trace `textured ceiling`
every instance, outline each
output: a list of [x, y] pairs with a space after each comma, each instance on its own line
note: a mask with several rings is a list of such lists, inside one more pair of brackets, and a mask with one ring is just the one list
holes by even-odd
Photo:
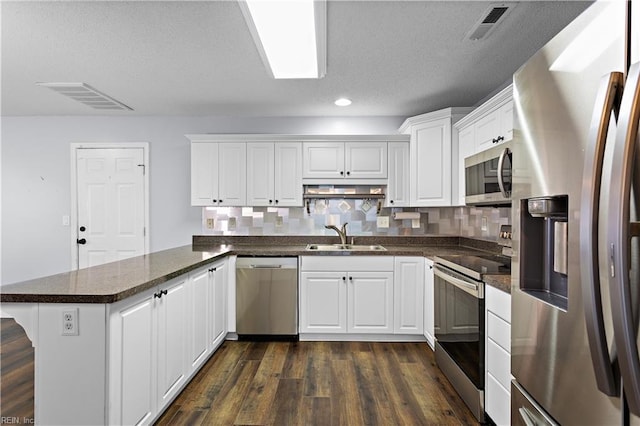
[[[22, 2], [1, 1], [1, 19], [2, 115], [118, 115], [321, 116], [409, 116], [451, 106], [472, 106], [503, 84], [526, 60], [592, 2], [573, 1], [520, 1], [487, 39], [474, 42], [464, 36], [493, 2], [477, 1], [330, 1], [327, 7], [328, 60], [326, 77], [319, 80], [273, 80], [267, 75], [236, 1], [152, 1]], [[96, 111], [34, 83], [53, 82], [84, 82], [131, 107], [135, 111]], [[343, 95], [354, 100], [349, 108], [336, 107], [332, 102]]]

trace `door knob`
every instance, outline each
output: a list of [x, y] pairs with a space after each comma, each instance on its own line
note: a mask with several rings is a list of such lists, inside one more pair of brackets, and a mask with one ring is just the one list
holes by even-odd
[[87, 242], [85, 238], [80, 238], [82, 239], [77, 239], [77, 244], [83, 245]]

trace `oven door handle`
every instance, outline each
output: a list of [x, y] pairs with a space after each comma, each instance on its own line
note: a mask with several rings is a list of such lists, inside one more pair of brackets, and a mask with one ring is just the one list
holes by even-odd
[[469, 280], [462, 275], [444, 268], [436, 264], [434, 267], [434, 275], [439, 277], [449, 283], [479, 299], [484, 299], [484, 290], [483, 283]]

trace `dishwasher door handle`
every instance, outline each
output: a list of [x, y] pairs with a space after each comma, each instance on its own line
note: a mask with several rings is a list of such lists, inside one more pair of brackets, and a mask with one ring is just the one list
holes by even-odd
[[252, 264], [251, 263], [250, 268], [255, 269], [281, 269], [282, 267], [282, 265], [260, 265]]

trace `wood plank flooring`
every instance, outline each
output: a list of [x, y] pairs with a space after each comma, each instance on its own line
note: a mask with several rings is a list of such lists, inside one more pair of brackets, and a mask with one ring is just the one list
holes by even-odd
[[246, 342], [226, 341], [218, 350], [158, 421], [158, 425], [443, 425], [477, 424], [475, 419], [435, 364], [433, 353], [425, 343], [312, 342]]
[[17, 419], [21, 423], [26, 423], [34, 418], [34, 350], [23, 328], [12, 319], [2, 318], [0, 322], [0, 417], [10, 423]]

